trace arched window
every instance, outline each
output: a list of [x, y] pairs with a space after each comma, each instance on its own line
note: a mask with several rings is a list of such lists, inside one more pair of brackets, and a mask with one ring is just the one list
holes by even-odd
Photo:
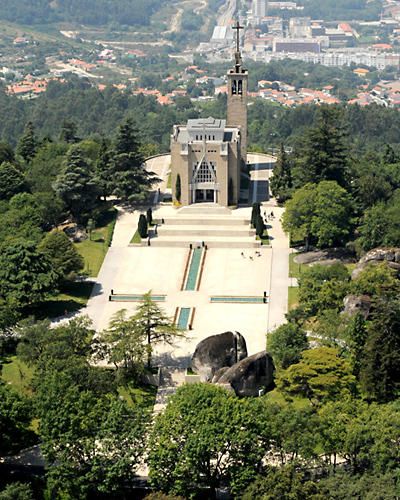
[[234, 80], [232, 82], [232, 95], [236, 95], [237, 93], [237, 82], [238, 81]]
[[243, 94], [243, 84], [242, 80], [239, 80], [238, 83], [238, 94], [241, 95]]

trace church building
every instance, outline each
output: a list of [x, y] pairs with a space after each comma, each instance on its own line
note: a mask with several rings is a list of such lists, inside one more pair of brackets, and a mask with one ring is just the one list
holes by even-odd
[[222, 206], [237, 205], [239, 201], [241, 172], [242, 168], [246, 163], [247, 153], [247, 109], [248, 71], [243, 69], [239, 43], [239, 30], [243, 28], [238, 24], [233, 28], [237, 30], [236, 44], [235, 65], [227, 74], [227, 119], [218, 119], [212, 118], [188, 120], [187, 125], [175, 125], [171, 139], [171, 175], [173, 199], [184, 205], [203, 202], [216, 203]]

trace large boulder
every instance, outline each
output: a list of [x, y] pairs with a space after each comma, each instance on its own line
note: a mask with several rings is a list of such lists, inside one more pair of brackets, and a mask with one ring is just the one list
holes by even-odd
[[393, 247], [391, 248], [386, 248], [380, 247], [372, 250], [366, 253], [360, 260], [357, 266], [354, 270], [352, 274], [352, 279], [356, 279], [363, 269], [370, 264], [377, 264], [381, 262], [387, 262], [389, 266], [399, 272], [400, 272], [400, 248]]
[[272, 358], [265, 350], [261, 352], [246, 358], [240, 361], [225, 371], [222, 371], [214, 377], [213, 382], [217, 384], [233, 389], [238, 397], [256, 397], [260, 395], [260, 391], [266, 391], [274, 388], [274, 381], [273, 374], [275, 369]]
[[344, 299], [344, 309], [341, 314], [346, 314], [350, 316], [356, 315], [357, 313], [361, 313], [366, 320], [369, 314], [371, 307], [371, 298], [367, 295], [347, 295]]
[[202, 381], [211, 381], [215, 373], [223, 367], [230, 367], [239, 361], [247, 357], [247, 351], [246, 342], [243, 336], [238, 332], [225, 332], [221, 334], [211, 336], [201, 341], [197, 346], [192, 358], [191, 364], [193, 371], [200, 375]]

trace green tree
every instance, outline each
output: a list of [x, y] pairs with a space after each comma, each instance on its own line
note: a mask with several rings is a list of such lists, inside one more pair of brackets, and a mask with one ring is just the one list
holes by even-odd
[[389, 472], [382, 474], [376, 474], [369, 472], [361, 475], [357, 475], [341, 472], [324, 478], [319, 481], [319, 489], [321, 498], [329, 498], [333, 500], [354, 500], [355, 498], [366, 500], [388, 500], [396, 498], [398, 495], [399, 482], [397, 473]]
[[274, 197], [281, 203], [285, 201], [290, 198], [291, 190], [293, 186], [292, 173], [292, 168], [290, 160], [287, 155], [283, 144], [281, 144], [276, 163], [274, 167], [273, 175], [271, 181], [270, 180], [271, 191]]
[[132, 318], [136, 325], [135, 327], [147, 344], [148, 366], [150, 367], [151, 363], [152, 347], [154, 344], [165, 343], [172, 345], [176, 339], [183, 336], [183, 332], [173, 322], [165, 313], [160, 306], [151, 299], [151, 290], [143, 296], [143, 301]]
[[327, 309], [341, 310], [343, 306], [343, 300], [348, 292], [350, 276], [346, 267], [342, 264], [335, 264], [331, 266], [317, 264], [303, 269], [299, 281], [299, 301], [307, 316], [313, 316], [321, 313]]
[[348, 161], [349, 149], [348, 151], [346, 128], [343, 122], [343, 113], [338, 109], [327, 106], [323, 106], [317, 111], [316, 122], [317, 126], [307, 129], [302, 140], [302, 148], [297, 153], [299, 160], [296, 174], [301, 180], [303, 184], [311, 182], [318, 183], [322, 181], [335, 181], [341, 186], [346, 186], [348, 182]]
[[351, 370], [349, 362], [340, 357], [337, 349], [326, 347], [307, 350], [303, 352], [300, 362], [291, 366], [278, 374], [277, 383], [278, 388], [287, 396], [301, 395], [307, 398], [314, 404], [352, 394], [355, 388], [355, 377], [351, 374]]
[[113, 187], [112, 184], [113, 183], [112, 178], [113, 172], [112, 155], [105, 140], [103, 138], [101, 146], [99, 157], [95, 165], [95, 175], [96, 183], [100, 192], [104, 199], [111, 195]]
[[263, 219], [261, 215], [258, 215], [256, 219], [256, 232], [257, 236], [262, 237], [264, 233], [265, 227]]
[[368, 337], [365, 344], [364, 359], [360, 372], [360, 377], [362, 389], [365, 395], [370, 399], [382, 402], [393, 400], [398, 397], [400, 389], [400, 302], [397, 297], [390, 299], [381, 297], [375, 305], [372, 318], [368, 325]]
[[305, 498], [319, 500], [319, 498], [314, 496], [318, 493], [318, 487], [317, 483], [306, 479], [306, 474], [291, 464], [282, 468], [268, 468], [266, 475], [257, 477], [257, 480], [248, 487], [241, 498], [244, 500], [252, 500], [256, 498], [259, 500], [274, 500], [279, 498], [281, 500], [300, 500]]
[[3, 455], [12, 452], [18, 451], [27, 446], [28, 443], [32, 443], [32, 436], [29, 430], [32, 417], [32, 409], [28, 400], [20, 395], [0, 381], [0, 453]]
[[367, 251], [380, 246], [396, 246], [400, 245], [400, 232], [399, 228], [400, 224], [400, 192], [398, 189], [391, 199], [386, 203], [379, 203], [366, 210], [363, 216], [362, 221], [358, 229], [359, 235], [358, 243], [363, 250]]
[[158, 180], [154, 174], [146, 170], [144, 162], [144, 158], [140, 150], [140, 144], [138, 140], [138, 133], [135, 128], [132, 120], [128, 120], [120, 126], [115, 143], [114, 153], [112, 158], [113, 164], [113, 193], [124, 202], [129, 203], [136, 203], [145, 200], [148, 195], [149, 188]]
[[54, 188], [56, 192], [64, 202], [75, 219], [79, 221], [85, 220], [96, 202], [98, 192], [96, 184], [88, 164], [84, 159], [80, 150], [76, 148], [69, 151], [63, 171], [57, 178], [54, 184]]
[[256, 229], [256, 225], [258, 216], [261, 216], [261, 212], [260, 203], [253, 203], [252, 207], [251, 220], [251, 226]]
[[357, 313], [347, 321], [344, 331], [344, 336], [350, 355], [350, 359], [353, 369], [353, 373], [358, 379], [359, 377], [360, 371], [363, 364], [363, 360], [365, 345], [368, 335], [366, 325], [366, 321], [364, 317], [361, 313]]
[[147, 210], [146, 214], [146, 218], [148, 226], [151, 226], [153, 223], [152, 210], [150, 206]]
[[13, 149], [8, 143], [4, 142], [0, 142], [0, 165], [5, 162], [14, 163], [15, 159], [15, 157]]
[[175, 196], [176, 200], [180, 203], [181, 199], [181, 178], [179, 173], [176, 178], [175, 191]]
[[8, 162], [3, 162], [0, 166], [0, 200], [9, 200], [14, 195], [23, 191], [25, 186], [25, 180], [23, 174], [12, 164]]
[[32, 489], [29, 484], [18, 482], [12, 482], [3, 489], [0, 493], [0, 500], [34, 500]]
[[92, 345], [94, 332], [91, 327], [91, 321], [86, 317], [76, 317], [68, 323], [51, 329], [49, 320], [45, 320], [34, 322], [31, 317], [19, 323], [17, 330], [20, 341], [17, 348], [18, 356], [28, 364], [45, 369], [59, 358], [65, 361], [77, 357], [83, 358], [85, 362], [92, 352]]
[[64, 373], [50, 372], [43, 380], [36, 395], [38, 412], [40, 420], [41, 448], [49, 463], [57, 463], [56, 467], [49, 468], [47, 472], [47, 493], [50, 498], [86, 498], [92, 495], [118, 495], [131, 483], [143, 451], [145, 431], [143, 423], [143, 411], [133, 409], [117, 396], [110, 394], [101, 397], [90, 391], [81, 391], [78, 386], [72, 385], [70, 380]]
[[30, 163], [36, 154], [38, 149], [38, 142], [35, 134], [35, 130], [32, 122], [27, 122], [23, 135], [20, 138], [17, 147], [17, 153], [28, 163]]
[[77, 124], [70, 120], [64, 120], [62, 124], [60, 135], [60, 140], [67, 143], [71, 144], [75, 143], [79, 141], [79, 139], [77, 135]]
[[279, 327], [267, 336], [267, 346], [268, 352], [273, 356], [274, 364], [280, 368], [286, 369], [292, 364], [296, 363], [300, 360], [301, 352], [309, 348], [306, 332], [298, 325], [293, 323], [287, 323]]
[[18, 307], [23, 307], [35, 305], [39, 303], [47, 297], [50, 293], [55, 291], [57, 276], [48, 258], [41, 252], [37, 250], [35, 244], [29, 241], [25, 241], [19, 240], [4, 248], [0, 256], [0, 298], [4, 300], [10, 301]]
[[47, 256], [59, 278], [61, 282], [68, 279], [75, 273], [77, 273], [83, 269], [84, 265], [83, 257], [79, 254], [75, 247], [63, 231], [54, 231], [47, 234], [39, 245], [37, 249]]
[[216, 489], [229, 482], [233, 494], [239, 494], [254, 479], [256, 471], [261, 465], [264, 453], [259, 439], [263, 431], [257, 420], [256, 400], [240, 400], [224, 389], [210, 384], [193, 384], [181, 386], [170, 399], [166, 410], [157, 416], [150, 438], [148, 463], [150, 467], [150, 479], [153, 487], [164, 492], [189, 498], [201, 489], [210, 488], [212, 496]]
[[368, 295], [372, 297], [379, 297], [383, 295], [387, 295], [398, 296], [400, 293], [400, 280], [398, 279], [396, 271], [390, 268], [386, 262], [379, 262], [381, 263], [368, 265], [351, 281], [351, 290], [354, 294], [361, 295]]
[[144, 361], [146, 355], [146, 351], [141, 330], [132, 317], [127, 318], [127, 311], [124, 309], [115, 313], [111, 319], [108, 330], [102, 332], [100, 339], [101, 345], [100, 356], [105, 359], [114, 364], [117, 369], [122, 366], [126, 372], [136, 375], [143, 371]]
[[282, 225], [285, 231], [289, 233], [292, 241], [304, 241], [307, 252], [313, 236], [312, 227], [313, 219], [315, 212], [315, 206], [317, 194], [317, 186], [314, 184], [307, 184], [294, 192], [292, 198], [286, 202], [285, 207], [286, 209], [282, 217]]
[[312, 233], [317, 240], [318, 247], [327, 247], [345, 242], [350, 233], [352, 221], [351, 223], [352, 204], [350, 197], [346, 190], [341, 187], [334, 181], [325, 181], [318, 183], [311, 228]]
[[138, 224], [138, 231], [141, 238], [146, 238], [148, 235], [148, 226], [146, 216], [143, 214], [142, 213], [139, 217]]

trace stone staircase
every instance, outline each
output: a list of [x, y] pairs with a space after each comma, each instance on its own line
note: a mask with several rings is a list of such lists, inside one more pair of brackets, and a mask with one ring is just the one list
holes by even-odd
[[159, 247], [186, 247], [206, 244], [208, 248], [257, 248], [261, 246], [261, 242], [256, 240], [255, 230], [250, 228], [250, 224], [248, 219], [232, 214], [232, 211], [225, 207], [221, 207], [217, 205], [202, 204], [185, 207], [177, 211], [176, 215], [165, 218], [164, 223], [157, 228], [157, 236], [151, 239], [151, 245]]

